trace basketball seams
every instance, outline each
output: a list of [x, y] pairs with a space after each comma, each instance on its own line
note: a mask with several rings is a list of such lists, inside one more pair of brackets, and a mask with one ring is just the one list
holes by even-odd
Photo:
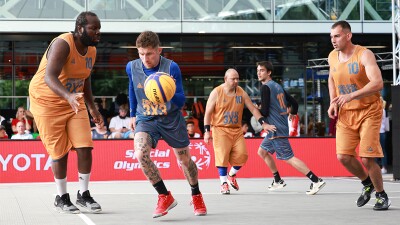
[[168, 102], [172, 98], [176, 91], [176, 85], [173, 78], [168, 74], [163, 72], [155, 72], [157, 73], [152, 74], [145, 80], [144, 85], [144, 91], [147, 98], [152, 102], [156, 103], [156, 104]]

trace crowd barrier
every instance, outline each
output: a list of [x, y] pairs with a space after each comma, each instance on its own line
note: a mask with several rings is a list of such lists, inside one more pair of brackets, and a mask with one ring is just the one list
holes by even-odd
[[[13, 141], [0, 141], [0, 183], [39, 182], [54, 182], [51, 168], [51, 160], [41, 142], [36, 140], [28, 141]], [[127, 180], [145, 180], [138, 161], [134, 154], [133, 140], [94, 140], [93, 163], [91, 180], [96, 181]], [[296, 156], [305, 162], [311, 170], [319, 176], [325, 177], [346, 176], [352, 176], [336, 159], [334, 138], [290, 138], [290, 142]], [[218, 172], [214, 164], [214, 154], [212, 144], [206, 145], [202, 139], [191, 139], [190, 150], [192, 158], [197, 165], [200, 179], [218, 179]], [[150, 155], [162, 175], [163, 179], [184, 179], [184, 176], [171, 148], [161, 139], [156, 149], [152, 150]], [[249, 156], [247, 163], [240, 171], [239, 177], [248, 178], [255, 178], [272, 177], [271, 173], [265, 164], [257, 154], [258, 147], [262, 139], [258, 138], [246, 139]], [[77, 159], [74, 151], [69, 156], [69, 163], [67, 176], [69, 181], [77, 181]], [[281, 176], [302, 177], [304, 176], [284, 162], [276, 160]]]

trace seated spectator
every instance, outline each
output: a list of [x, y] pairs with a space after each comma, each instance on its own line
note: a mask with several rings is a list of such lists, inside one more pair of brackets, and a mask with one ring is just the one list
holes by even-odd
[[[294, 115], [293, 115], [291, 119], [288, 115], [288, 122], [289, 132], [289, 136], [294, 137], [299, 137], [300, 135], [300, 118], [298, 114]], [[291, 107], [287, 107], [287, 112], [290, 113], [291, 109]]]
[[242, 122], [242, 131], [245, 138], [248, 137], [254, 137], [253, 133], [248, 131], [249, 127], [247, 122], [243, 121]]
[[129, 104], [128, 97], [125, 93], [119, 93], [116, 97], [115, 101], [110, 105], [109, 111], [109, 115], [112, 117], [117, 116], [119, 113], [119, 107], [126, 104], [127, 105]]
[[25, 123], [21, 121], [19, 121], [16, 126], [17, 128], [17, 134], [15, 134], [10, 138], [13, 139], [17, 140], [33, 139], [33, 138], [32, 134], [26, 132]]
[[134, 132], [131, 131], [133, 130], [128, 129], [130, 124], [130, 117], [127, 116], [128, 111], [128, 107], [126, 103], [125, 105], [121, 105], [119, 108], [119, 115], [116, 116], [112, 118], [110, 122], [109, 129], [111, 132], [111, 134], [109, 138], [121, 139], [125, 139], [129, 138], [133, 139], [134, 137]]
[[194, 123], [193, 121], [188, 121], [187, 124], [187, 131], [190, 139], [191, 138], [200, 138], [201, 136], [200, 134], [195, 132], [195, 128]]
[[0, 139], [8, 139], [8, 135], [7, 135], [5, 127], [2, 125], [0, 125]]
[[22, 107], [18, 107], [17, 111], [16, 116], [13, 120], [12, 118], [11, 126], [12, 124], [12, 130], [16, 135], [18, 132], [17, 128], [17, 124], [18, 122], [22, 122], [25, 124], [25, 128], [30, 134], [30, 131], [32, 127], [32, 120], [29, 120], [26, 114], [24, 107], [20, 106]]
[[[108, 110], [104, 109], [102, 104], [102, 100], [98, 98], [97, 97], [94, 101], [94, 104], [97, 110], [99, 111], [103, 118], [104, 124], [107, 128], [108, 127], [109, 121], [109, 114]], [[93, 119], [90, 113], [89, 112], [90, 124], [92, 128], [96, 127], [96, 125], [93, 121]]]
[[[250, 120], [250, 124], [254, 131], [256, 137], [259, 137], [262, 130], [263, 130], [262, 126], [253, 115]], [[261, 109], [261, 105], [256, 102], [253, 102], [254, 106], [259, 109]]]
[[95, 124], [95, 128], [91, 130], [92, 134], [92, 139], [107, 139], [110, 133], [107, 129], [108, 128], [104, 125], [102, 126], [101, 127], [99, 123]]

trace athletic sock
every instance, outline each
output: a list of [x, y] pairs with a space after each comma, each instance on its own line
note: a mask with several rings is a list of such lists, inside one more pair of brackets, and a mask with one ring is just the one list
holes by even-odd
[[67, 178], [61, 179], [54, 178], [56, 185], [57, 190], [57, 194], [61, 197], [63, 195], [67, 193]]
[[195, 195], [196, 195], [200, 194], [199, 185], [197, 182], [195, 185], [190, 185], [191, 187], [192, 196]]
[[308, 172], [306, 176], [312, 181], [312, 182], [317, 183], [319, 179], [311, 170], [309, 173]]
[[240, 170], [241, 166], [234, 166], [232, 167], [231, 168], [229, 174], [229, 176], [233, 176], [237, 174], [236, 173]]
[[372, 184], [372, 182], [369, 176], [366, 178], [366, 179], [361, 182], [364, 186], [371, 186]]
[[153, 185], [153, 186], [156, 190], [159, 193], [157, 194], [161, 194], [168, 195], [168, 190], [167, 190], [165, 185], [163, 181], [164, 180], [160, 180], [160, 181]]
[[218, 169], [219, 174], [220, 178], [221, 184], [226, 183], [227, 183], [227, 167], [217, 167]]
[[90, 174], [92, 173], [84, 174], [78, 172], [79, 184], [80, 188], [80, 192], [81, 194], [87, 190], [88, 190], [89, 181], [90, 179]]
[[279, 182], [281, 179], [279, 172], [278, 171], [274, 173], [273, 174], [275, 182]]

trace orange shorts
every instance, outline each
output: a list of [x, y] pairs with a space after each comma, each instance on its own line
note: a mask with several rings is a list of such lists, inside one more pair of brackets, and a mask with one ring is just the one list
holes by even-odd
[[336, 134], [336, 153], [340, 154], [357, 156], [356, 148], [360, 143], [359, 152], [359, 157], [384, 157], [380, 143], [380, 132], [382, 113], [382, 105], [380, 100], [361, 110], [340, 110], [338, 118]]
[[240, 128], [233, 128], [213, 127], [212, 130], [213, 142], [215, 158], [215, 165], [218, 167], [228, 167], [228, 163], [232, 166], [241, 166], [245, 164], [248, 158], [248, 154], [247, 151], [244, 137], [242, 132]]
[[91, 134], [89, 119], [87, 110], [81, 110], [76, 114], [72, 112], [65, 115], [55, 116], [50, 117], [48, 116], [34, 115], [35, 122], [36, 122], [41, 139], [48, 153], [53, 160], [57, 160], [61, 158], [67, 154], [71, 149], [78, 148], [88, 147], [92, 148], [93, 144]]

